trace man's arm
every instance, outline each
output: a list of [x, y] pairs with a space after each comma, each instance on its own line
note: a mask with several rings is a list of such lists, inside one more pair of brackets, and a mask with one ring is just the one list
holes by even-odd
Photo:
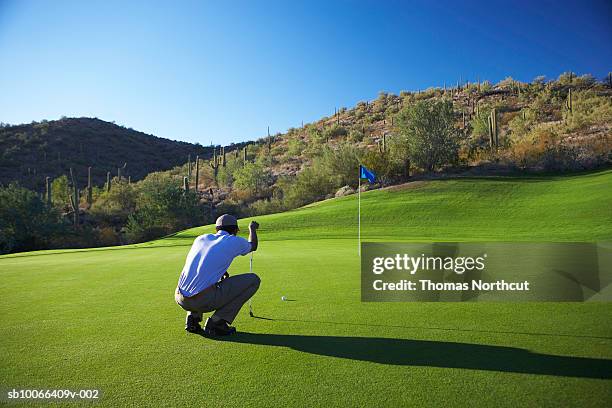
[[258, 239], [256, 231], [259, 227], [258, 223], [254, 221], [251, 221], [249, 225], [249, 236], [248, 240], [251, 245], [251, 251], [256, 251], [258, 246]]

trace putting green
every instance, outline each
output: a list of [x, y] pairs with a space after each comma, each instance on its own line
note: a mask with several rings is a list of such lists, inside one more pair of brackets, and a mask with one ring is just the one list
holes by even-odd
[[[255, 314], [268, 319], [251, 319], [243, 309], [234, 324], [243, 333], [223, 342], [183, 333], [183, 311], [173, 302], [173, 292], [191, 240], [211, 226], [189, 230], [154, 242], [117, 248], [39, 252], [1, 256], [0, 385], [5, 388], [102, 389], [101, 406], [315, 406], [494, 405], [607, 406], [612, 396], [612, 306], [608, 303], [360, 303], [356, 230], [356, 196], [321, 202], [287, 213], [259, 217], [261, 245], [254, 258], [254, 271], [262, 277], [262, 285], [254, 300]], [[420, 183], [362, 194], [363, 240], [400, 240], [599, 241], [612, 239], [612, 170], [570, 177], [465, 179]], [[229, 273], [248, 272], [248, 256], [236, 260]]]

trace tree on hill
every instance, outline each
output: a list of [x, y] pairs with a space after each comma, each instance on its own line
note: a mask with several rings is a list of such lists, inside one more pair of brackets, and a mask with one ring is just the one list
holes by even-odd
[[14, 184], [0, 189], [0, 253], [4, 253], [43, 249], [48, 245], [52, 237], [62, 229], [63, 225], [57, 211], [42, 201], [36, 193]]
[[153, 239], [183, 229], [210, 221], [206, 208], [200, 204], [196, 193], [192, 190], [184, 191], [178, 183], [170, 177], [162, 173], [153, 173], [139, 183], [137, 200], [135, 212], [129, 215], [126, 229], [128, 241], [139, 242]]
[[459, 132], [454, 123], [455, 121], [452, 103], [448, 101], [425, 100], [417, 102], [401, 111], [398, 117], [398, 127], [400, 134], [400, 138], [406, 145], [409, 157], [413, 164], [428, 171], [432, 171], [441, 166], [456, 163], [458, 159], [459, 143]]
[[269, 170], [259, 163], [246, 163], [243, 167], [236, 170], [234, 174], [234, 186], [239, 189], [248, 191], [253, 194], [257, 194], [270, 185], [272, 179]]

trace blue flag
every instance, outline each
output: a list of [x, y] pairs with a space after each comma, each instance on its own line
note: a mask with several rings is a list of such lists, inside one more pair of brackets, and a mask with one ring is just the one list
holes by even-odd
[[376, 177], [375, 173], [364, 166], [360, 164], [360, 179], [367, 179], [370, 183], [374, 183], [376, 181]]

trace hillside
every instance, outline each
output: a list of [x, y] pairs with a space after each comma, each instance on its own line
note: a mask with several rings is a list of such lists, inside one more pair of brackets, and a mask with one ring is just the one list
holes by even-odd
[[[248, 146], [246, 160], [243, 154], [231, 155], [214, 172], [207, 166], [200, 166], [199, 191], [205, 192], [212, 188], [215, 206], [244, 215], [277, 212], [333, 196], [344, 185], [357, 186], [356, 168], [357, 160], [375, 171], [383, 186], [401, 183], [432, 173], [411, 161], [402, 115], [419, 103], [450, 103], [458, 142], [456, 161], [436, 166], [435, 172], [485, 174], [533, 172], [564, 172], [604, 168], [612, 164], [612, 75], [600, 82], [588, 74], [580, 76], [567, 71], [549, 82], [540, 76], [531, 82], [520, 82], [509, 77], [494, 85], [490, 81], [460, 82], [453, 86], [433, 87], [415, 92], [403, 91], [398, 94], [381, 92], [376, 99], [363, 101], [350, 108], [336, 107], [332, 115], [287, 131], [259, 139]], [[247, 186], [235, 180], [246, 177], [240, 170], [249, 162], [261, 165], [251, 173], [265, 180], [261, 186]], [[190, 173], [184, 164], [168, 172], [179, 183]], [[493, 116], [495, 120], [492, 132], [489, 122]]]
[[[78, 389], [96, 387], [103, 390], [102, 406], [149, 405], [206, 405], [212, 400], [225, 402], [221, 405], [302, 406], [381, 406], [381, 387], [385, 386], [384, 406], [444, 405], [459, 393], [469, 399], [471, 406], [489, 406], [499, 399], [509, 406], [553, 405], [553, 400], [576, 406], [599, 406], [609, 395], [612, 358], [611, 349], [610, 302], [523, 303], [390, 303], [360, 302], [359, 262], [356, 238], [356, 204], [354, 196], [328, 200], [288, 212], [258, 217], [260, 244], [252, 266], [263, 282], [252, 303], [258, 319], [249, 318], [246, 307], [234, 322], [240, 332], [232, 339], [217, 341], [183, 333], [184, 312], [173, 302], [172, 294], [193, 237], [213, 227], [208, 225], [152, 242], [113, 248], [49, 251], [0, 256], [0, 307], [5, 311], [0, 326], [4, 363], [0, 367], [0, 375], [9, 384]], [[575, 176], [524, 178], [485, 178], [434, 181], [363, 193], [363, 239], [405, 240], [588, 241], [611, 239], [612, 219], [606, 206], [612, 199], [612, 171]], [[228, 272], [232, 275], [249, 271], [249, 257], [237, 257]], [[45, 311], [36, 319], [31, 319], [32, 309]], [[74, 296], [87, 294], [86, 304]], [[196, 350], [187, 355], [176, 350]], [[143, 377], [151, 387], [142, 387]]]
[[[259, 140], [260, 145], [271, 144], [268, 148], [273, 175], [293, 175], [310, 162], [309, 156], [313, 156], [313, 149], [322, 144], [332, 146], [347, 142], [361, 149], [388, 152], [392, 149], [394, 139], [402, 135], [397, 119], [402, 110], [420, 101], [448, 101], [452, 103], [456, 125], [462, 136], [460, 157], [462, 164], [471, 166], [490, 161], [510, 163], [518, 168], [537, 168], [539, 164], [521, 161], [516, 148], [526, 142], [537, 145], [535, 133], [546, 131], [558, 136], [558, 141], [572, 146], [591, 144], [600, 144], [609, 152], [612, 146], [612, 121], [611, 112], [612, 90], [612, 76], [608, 77], [604, 82], [599, 82], [590, 75], [579, 76], [567, 71], [556, 80], [546, 81], [541, 76], [530, 82], [521, 82], [509, 77], [494, 85], [490, 81], [460, 82], [451, 86], [436, 87], [415, 91], [401, 91], [399, 95], [381, 91], [376, 99], [360, 101], [355, 107], [336, 107], [333, 114], [298, 128], [291, 128], [285, 133]], [[487, 118], [493, 109], [496, 116], [496, 141], [491, 140], [487, 125]], [[600, 112], [595, 101], [598, 101], [608, 108]], [[420, 171], [417, 167], [410, 171]]]
[[[565, 73], [550, 82], [538, 77], [528, 84], [507, 78], [495, 85], [485, 81], [413, 92], [402, 92], [398, 95], [382, 92], [375, 100], [362, 102], [350, 109], [338, 108], [333, 116], [251, 142], [209, 148], [156, 138], [95, 119], [71, 119], [0, 128], [3, 153], [1, 166], [4, 183], [15, 179], [39, 193], [36, 200], [13, 188], [5, 190], [3, 228], [10, 232], [0, 246], [2, 252], [39, 249], [102, 246], [148, 241], [193, 226], [209, 223], [220, 213], [232, 213], [240, 217], [278, 213], [328, 198], [353, 194], [358, 186], [358, 167], [361, 163], [377, 173], [377, 183], [362, 183], [362, 189], [381, 188], [413, 181], [452, 176], [515, 175], [541, 173], [558, 174], [608, 168], [612, 163], [612, 75], [603, 82], [590, 76]], [[85, 189], [87, 166], [92, 166], [95, 184], [102, 186], [108, 170], [115, 177], [121, 167], [122, 179], [113, 179], [108, 189]], [[46, 176], [54, 178], [45, 206], [40, 205], [45, 190], [43, 184]], [[56, 176], [67, 174], [71, 167], [76, 169], [77, 192], [68, 178]], [[33, 211], [37, 208], [45, 223], [34, 223]], [[471, 209], [486, 200], [466, 199]], [[8, 214], [18, 208], [18, 219]], [[80, 199], [75, 211], [74, 196]]]
[[188, 154], [208, 157], [212, 153], [210, 148], [183, 142], [169, 140], [140, 132], [98, 119], [88, 118], [66, 118], [60, 120], [36, 122], [21, 125], [0, 127], [0, 184], [7, 184], [12, 181], [18, 181], [23, 185], [37, 191], [44, 191], [44, 183], [45, 177], [55, 178], [68, 173], [71, 167], [75, 169], [79, 184], [83, 185], [87, 184], [87, 167], [92, 166], [93, 185], [101, 186], [106, 182], [107, 172], [111, 172], [112, 177], [117, 175], [118, 168], [122, 167], [122, 176], [129, 177], [134, 181], [141, 179], [151, 172], [169, 169], [187, 161]]

